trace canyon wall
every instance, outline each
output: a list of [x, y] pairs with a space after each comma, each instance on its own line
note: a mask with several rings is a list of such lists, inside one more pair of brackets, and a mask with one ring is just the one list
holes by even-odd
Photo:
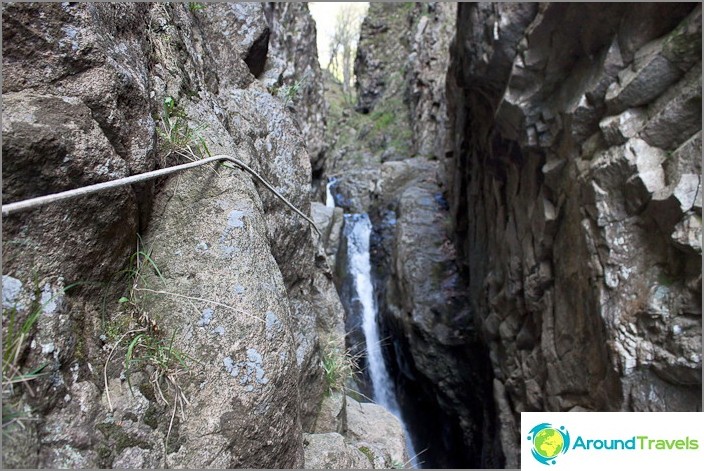
[[508, 465], [518, 465], [520, 411], [692, 411], [701, 410], [701, 10], [700, 4], [645, 4], [633, 9], [624, 5], [506, 4], [459, 4], [456, 36], [452, 43], [447, 93], [453, 152], [447, 162], [450, 207], [462, 269], [469, 281], [470, 308], [489, 346], [494, 379], [493, 391]]
[[[345, 297], [342, 211], [369, 214], [374, 226], [371, 255], [383, 350], [419, 460], [426, 467], [518, 467], [520, 411], [701, 411], [701, 6], [697, 4], [485, 4], [412, 3], [372, 4], [363, 23], [355, 65], [357, 97], [343, 96], [341, 87], [318, 69], [314, 25], [305, 4], [63, 4], [3, 4], [3, 204], [136, 174], [220, 153], [238, 158], [316, 223], [322, 237], [250, 172], [236, 166], [217, 165], [3, 217], [3, 356], [3, 465], [9, 467], [266, 467], [365, 468], [397, 467], [409, 460], [398, 421], [373, 403], [361, 403], [332, 388], [326, 369], [347, 346], [363, 357], [359, 319], [345, 315], [334, 282]], [[334, 176], [335, 210], [311, 201], [311, 184]]]
[[[330, 129], [336, 139], [331, 142], [329, 169], [338, 180], [333, 186], [337, 205], [349, 212], [368, 212], [373, 223], [371, 253], [382, 342], [403, 415], [413, 440], [419, 463], [430, 468], [468, 468], [499, 467], [503, 464], [491, 395], [491, 372], [487, 350], [482, 344], [477, 326], [472, 319], [465, 281], [460, 272], [453, 244], [444, 165], [448, 128], [445, 93], [445, 79], [449, 63], [448, 50], [456, 22], [456, 4], [437, 3], [419, 4], [372, 4], [362, 26], [355, 67], [358, 97], [353, 109], [331, 102]], [[363, 354], [364, 337], [353, 304], [348, 307], [348, 345]], [[337, 270], [345, 299], [344, 257], [339, 254]]]
[[[433, 466], [518, 467], [520, 411], [641, 410], [666, 411], [701, 410], [701, 8], [693, 4], [648, 4], [632, 10], [623, 5], [431, 4], [372, 5], [363, 24], [355, 67], [358, 96], [355, 114], [344, 110], [334, 124], [342, 129], [331, 148], [337, 203], [350, 212], [370, 212], [375, 228], [372, 247], [382, 337], [388, 338], [386, 353], [406, 420], [420, 450], [430, 448], [419, 460]], [[355, 342], [356, 323], [347, 323]]]
[[303, 3], [271, 3], [265, 3], [265, 12], [271, 28], [270, 47], [272, 53], [269, 60], [283, 61], [283, 71], [277, 78], [279, 87], [295, 96], [289, 103], [289, 109], [297, 119], [308, 148], [314, 179], [323, 171], [327, 146], [326, 126], [327, 106], [324, 95], [322, 73], [318, 60], [316, 40], [316, 26], [309, 13], [307, 5]]

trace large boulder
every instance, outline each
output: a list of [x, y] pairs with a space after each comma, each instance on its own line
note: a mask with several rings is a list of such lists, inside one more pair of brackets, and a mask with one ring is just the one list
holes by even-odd
[[302, 450], [297, 381], [298, 367], [294, 346], [292, 313], [281, 274], [271, 254], [262, 203], [249, 176], [231, 170], [204, 168], [175, 179], [163, 189], [155, 205], [157, 215], [144, 242], [161, 274], [146, 276], [144, 291], [140, 291], [145, 314], [159, 324], [161, 330], [173, 333], [175, 346], [193, 361], [194, 379], [179, 385], [191, 403], [174, 437], [181, 445], [168, 458], [170, 462], [189, 467], [199, 467], [205, 463], [219, 467], [297, 467], [302, 463]]
[[347, 396], [347, 436], [357, 441], [356, 448], [362, 448], [366, 442], [369, 449], [374, 450], [383, 463], [393, 467], [411, 462], [406, 445], [406, 434], [400, 421], [390, 412], [377, 404], [367, 402], [361, 403]]
[[406, 433], [399, 419], [381, 406], [373, 403], [361, 403], [351, 397], [339, 392], [334, 392], [325, 398], [319, 415], [314, 434], [304, 435], [305, 469], [339, 469], [345, 465], [363, 469], [374, 469], [406, 467], [411, 461], [408, 453]]
[[334, 432], [329, 433], [311, 434], [304, 434], [305, 454], [305, 469], [373, 469], [372, 465], [367, 456], [361, 451], [346, 442], [343, 436]]

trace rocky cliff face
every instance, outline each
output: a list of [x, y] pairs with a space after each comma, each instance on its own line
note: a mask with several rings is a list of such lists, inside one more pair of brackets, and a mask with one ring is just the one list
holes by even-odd
[[[380, 320], [388, 364], [397, 385], [397, 395], [417, 452], [422, 452], [418, 459], [426, 467], [493, 467], [502, 465], [492, 403], [485, 399], [491, 396], [489, 360], [472, 320], [464, 280], [457, 266], [446, 199], [447, 181], [443, 165], [447, 129], [445, 79], [449, 58], [447, 51], [454, 30], [456, 4], [372, 4], [362, 26], [356, 66], [358, 98], [355, 112], [348, 109], [338, 115], [332, 105], [330, 124], [339, 138], [332, 146], [330, 167], [339, 181], [334, 185], [338, 204], [350, 212], [369, 212], [374, 225], [371, 251]], [[347, 323], [350, 345], [364, 345], [359, 323], [351, 316]], [[338, 254], [338, 273], [346, 261]]]
[[460, 4], [448, 78], [448, 95], [453, 153], [448, 162], [450, 205], [463, 271], [468, 275], [470, 306], [490, 347], [494, 389], [507, 465], [517, 466], [519, 412], [537, 410], [701, 410], [701, 6], [692, 4], [648, 4], [636, 9], [615, 5]]
[[326, 136], [326, 126], [327, 104], [324, 97], [322, 74], [318, 60], [316, 41], [316, 28], [305, 3], [271, 3], [265, 4], [265, 11], [272, 30], [269, 47], [278, 59], [283, 61], [284, 69], [279, 81], [284, 92], [290, 91], [292, 97], [289, 108], [300, 121], [301, 131], [305, 139], [310, 157], [315, 179], [323, 172], [327, 147]]
[[[343, 346], [342, 310], [323, 247], [307, 222], [295, 215], [265, 187], [238, 169], [215, 164], [159, 181], [74, 200], [3, 218], [3, 346], [12, 366], [3, 369], [3, 465], [10, 467], [190, 467], [300, 467], [320, 456], [304, 448], [304, 432], [314, 432], [326, 384], [320, 364], [324, 345]], [[304, 213], [309, 213], [312, 168], [323, 168], [325, 110], [315, 48], [315, 30], [306, 5], [218, 4], [67, 4], [3, 4], [3, 203], [101, 182], [215, 154], [230, 154], [251, 167]], [[363, 426], [356, 426], [354, 440], [367, 440], [383, 459], [405, 459]], [[42, 376], [13, 386], [7, 381], [43, 365]], [[82, 284], [63, 292], [62, 287], [77, 281]]]
[[[399, 422], [376, 406], [331, 391], [319, 364], [331, 351], [344, 351], [345, 324], [332, 270], [346, 265], [340, 243], [342, 212], [368, 212], [374, 224], [372, 256], [385, 353], [421, 463], [434, 467], [517, 467], [519, 412], [534, 410], [701, 410], [701, 6], [695, 4], [593, 5], [561, 4], [372, 4], [362, 29], [356, 66], [359, 98], [353, 105], [331, 84], [329, 120], [315, 50], [314, 28], [304, 4], [3, 4], [3, 203], [105, 181], [223, 152], [244, 161], [318, 224], [322, 238], [247, 172], [219, 165], [3, 218], [3, 347], [3, 465], [9, 467], [395, 467], [409, 459]], [[335, 210], [310, 201], [311, 179], [335, 175]], [[41, 376], [13, 384], [9, 380], [41, 368]], [[350, 345], [361, 340], [353, 322], [346, 325]]]
[[416, 442], [416, 450], [428, 449], [420, 458], [427, 467], [499, 467], [503, 458], [494, 445], [496, 435], [493, 406], [484, 399], [490, 395], [487, 385], [491, 380], [488, 357], [472, 320], [464, 279], [458, 268], [451, 232], [450, 216], [446, 199], [447, 181], [442, 162], [445, 152], [446, 130], [445, 76], [449, 62], [446, 54], [456, 19], [456, 5], [436, 3], [416, 6], [411, 10], [404, 67], [404, 100], [412, 133], [411, 147], [403, 160], [385, 162], [381, 165], [374, 214], [377, 230], [376, 249], [378, 265], [379, 307], [385, 329], [392, 341], [388, 353], [398, 386], [398, 395]]
[[[372, 5], [362, 30], [357, 61], [358, 113], [341, 112], [342, 131], [331, 152], [339, 205], [352, 212], [371, 212], [376, 231], [373, 247], [381, 324], [392, 345], [386, 351], [407, 421], [425, 425], [416, 431], [417, 449], [430, 444], [426, 464], [517, 467], [519, 412], [534, 410], [701, 410], [701, 8], [691, 4], [649, 4], [636, 11], [622, 6], [507, 4], [460, 4], [457, 13], [445, 5]], [[396, 123], [407, 130], [398, 146]]]
[[426, 5], [417, 5], [415, 8], [419, 16], [416, 24], [409, 30], [410, 40], [410, 53], [407, 57], [406, 72], [406, 99], [409, 105], [412, 132], [413, 153], [422, 156], [440, 159], [444, 157], [447, 138], [447, 101], [445, 97], [445, 80], [449, 59], [447, 52], [454, 33], [456, 22], [456, 5], [449, 5], [442, 3], [430, 3]]

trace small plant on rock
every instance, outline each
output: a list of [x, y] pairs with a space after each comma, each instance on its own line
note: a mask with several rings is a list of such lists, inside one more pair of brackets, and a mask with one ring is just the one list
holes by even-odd
[[[167, 444], [177, 409], [184, 418], [184, 409], [189, 402], [183, 390], [181, 377], [189, 373], [187, 361], [196, 361], [175, 346], [176, 332], [166, 335], [159, 326], [158, 322], [145, 311], [142, 306], [143, 299], [138, 296], [138, 292], [148, 290], [146, 270], [152, 271], [165, 286], [165, 281], [158, 266], [151, 256], [151, 251], [142, 247], [141, 237], [138, 241], [137, 250], [130, 258], [130, 266], [122, 272], [130, 278], [130, 286], [126, 294], [117, 301], [123, 309], [122, 318], [105, 324], [105, 339], [114, 343], [107, 357], [103, 371], [107, 399], [111, 413], [113, 408], [110, 396], [107, 373], [109, 364], [116, 351], [124, 351], [123, 374], [132, 392], [131, 376], [137, 369], [149, 373], [149, 381], [158, 400], [173, 409], [166, 440]], [[172, 396], [173, 402], [169, 401], [166, 396]]]
[[305, 77], [291, 85], [285, 85], [275, 90], [277, 95], [284, 100], [284, 105], [291, 103], [298, 97], [300, 90], [305, 81]]
[[335, 391], [344, 391], [348, 380], [352, 379], [358, 370], [358, 358], [347, 350], [341, 349], [334, 340], [329, 340], [323, 347], [321, 365], [324, 372], [326, 383], [328, 387], [328, 393]]
[[150, 380], [158, 396], [165, 404], [169, 404], [162, 391], [161, 385], [162, 379], [173, 392], [182, 413], [184, 405], [188, 403], [179, 382], [179, 377], [188, 372], [186, 360], [191, 358], [174, 346], [175, 331], [169, 338], [165, 338], [160, 332], [156, 323], [151, 319], [146, 318], [143, 322], [143, 327], [132, 331], [134, 335], [128, 345], [124, 359], [125, 374], [128, 384], [131, 390], [130, 373], [135, 369], [142, 369], [146, 366], [150, 366], [152, 371]]
[[373, 467], [374, 464], [374, 454], [370, 448], [366, 446], [361, 446], [357, 449], [365, 455], [369, 462]]
[[171, 154], [179, 156], [191, 161], [195, 161], [207, 156], [212, 156], [202, 133], [208, 126], [202, 125], [192, 127], [189, 122], [189, 119], [185, 111], [177, 105], [176, 100], [170, 96], [166, 96], [163, 101], [163, 110], [161, 118], [161, 126], [156, 129], [161, 142], [161, 147], [165, 154], [164, 159], [168, 158]]
[[205, 9], [206, 5], [202, 3], [194, 2], [189, 2], [188, 5], [189, 10], [194, 13], [202, 10]]
[[17, 405], [10, 402], [16, 395], [18, 386], [25, 387], [30, 395], [35, 395], [30, 383], [41, 376], [46, 365], [42, 365], [27, 372], [23, 372], [20, 366], [20, 358], [26, 347], [29, 335], [42, 309], [38, 307], [25, 321], [21, 326], [16, 326], [17, 309], [11, 308], [3, 313], [8, 320], [7, 333], [3, 337], [2, 390], [2, 426], [4, 434], [9, 426], [16, 423], [22, 426], [22, 420], [26, 419], [26, 415], [22, 413]]

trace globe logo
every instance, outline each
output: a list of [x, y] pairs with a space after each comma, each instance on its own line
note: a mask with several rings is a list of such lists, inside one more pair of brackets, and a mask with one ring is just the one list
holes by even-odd
[[556, 464], [556, 459], [558, 455], [566, 453], [569, 449], [570, 439], [569, 432], [566, 431], [564, 425], [557, 428], [548, 423], [542, 423], [530, 429], [528, 440], [532, 442], [532, 456], [539, 462], [546, 465]]

